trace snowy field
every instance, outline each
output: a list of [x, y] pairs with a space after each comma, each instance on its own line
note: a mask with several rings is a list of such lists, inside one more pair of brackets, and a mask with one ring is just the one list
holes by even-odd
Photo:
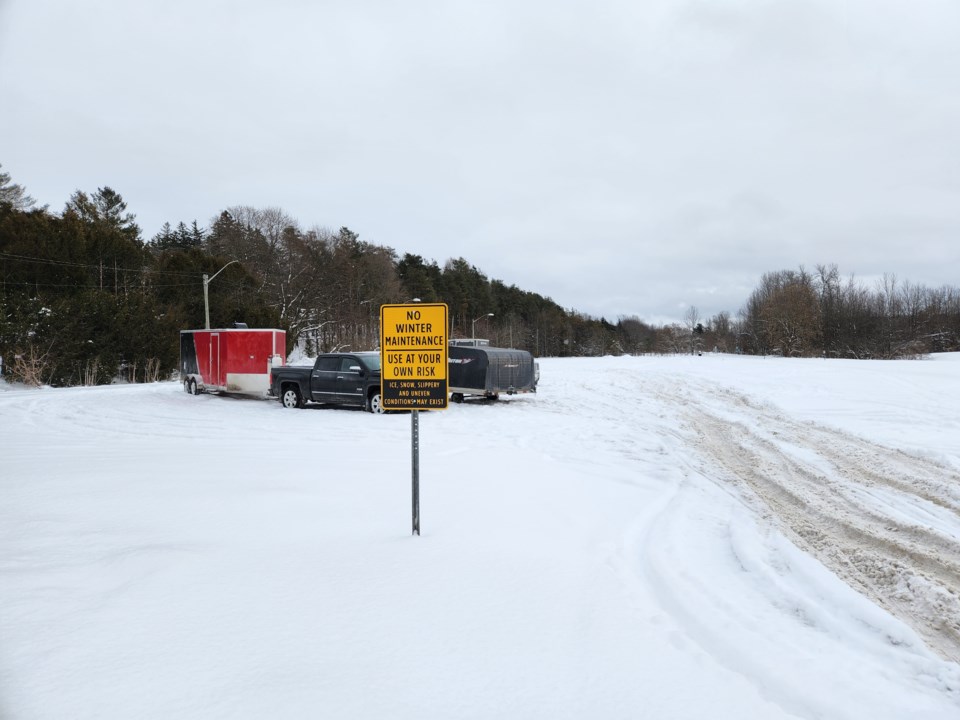
[[540, 394], [421, 414], [421, 537], [410, 535], [410, 416], [319, 408], [284, 410], [277, 402], [184, 394], [178, 384], [0, 391], [0, 716], [3, 720], [281, 718], [544, 718], [957, 720], [960, 706], [960, 354], [903, 362], [796, 360], [726, 356], [542, 360]]

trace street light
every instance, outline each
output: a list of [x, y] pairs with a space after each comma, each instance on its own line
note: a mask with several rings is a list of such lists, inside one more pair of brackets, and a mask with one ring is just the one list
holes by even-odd
[[471, 338], [475, 340], [475, 324], [477, 321], [487, 317], [491, 318], [494, 317], [494, 313], [487, 313], [472, 320], [471, 331]]
[[205, 329], [210, 330], [209, 308], [208, 289], [209, 283], [227, 267], [234, 263], [238, 263], [238, 260], [232, 260], [225, 265], [210, 278], [205, 272], [203, 276], [204, 301], [205, 305]]

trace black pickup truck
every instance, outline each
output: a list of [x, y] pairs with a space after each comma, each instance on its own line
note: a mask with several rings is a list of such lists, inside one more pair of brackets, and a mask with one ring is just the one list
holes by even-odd
[[318, 356], [313, 367], [284, 366], [271, 368], [270, 395], [277, 397], [285, 408], [302, 408], [307, 401], [326, 404], [360, 406], [373, 413], [384, 413], [381, 401], [381, 375], [380, 354], [376, 352], [358, 352], [354, 353], [331, 353]]

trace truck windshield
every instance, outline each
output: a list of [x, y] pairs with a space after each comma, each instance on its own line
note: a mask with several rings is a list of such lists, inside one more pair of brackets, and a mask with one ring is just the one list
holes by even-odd
[[381, 368], [381, 358], [379, 353], [373, 354], [359, 356], [359, 358], [365, 367], [370, 371], [379, 372]]

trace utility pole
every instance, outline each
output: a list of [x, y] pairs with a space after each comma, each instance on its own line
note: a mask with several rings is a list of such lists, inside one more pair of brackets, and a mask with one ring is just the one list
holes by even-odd
[[203, 274], [203, 283], [205, 312], [205, 329], [209, 330], [210, 328], [209, 308], [208, 289], [209, 283], [227, 267], [232, 264], [240, 262], [237, 260], [232, 260], [225, 265], [210, 278], [207, 274]]

